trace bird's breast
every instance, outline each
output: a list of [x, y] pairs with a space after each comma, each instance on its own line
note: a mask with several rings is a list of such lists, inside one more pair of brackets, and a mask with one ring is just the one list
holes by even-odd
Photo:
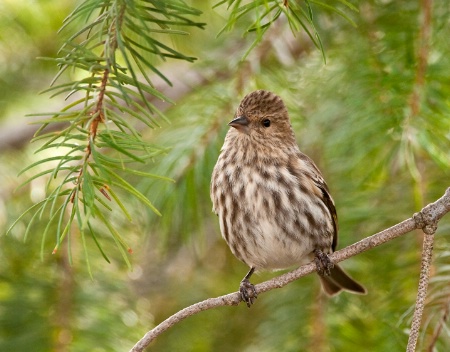
[[[306, 193], [305, 189], [299, 186], [303, 176], [293, 174], [282, 158], [277, 159], [272, 163], [256, 160], [252, 163], [238, 162], [239, 158], [234, 158], [230, 155], [220, 158], [214, 171], [211, 191], [215, 210], [219, 216], [222, 234], [234, 254], [248, 265], [261, 269], [283, 269], [310, 261], [309, 255], [315, 248], [318, 241], [327, 242], [321, 247], [326, 248], [331, 246], [332, 234], [323, 230], [326, 226], [322, 206]], [[313, 228], [322, 221], [325, 226], [320, 230]], [[312, 220], [316, 217], [321, 220]]]

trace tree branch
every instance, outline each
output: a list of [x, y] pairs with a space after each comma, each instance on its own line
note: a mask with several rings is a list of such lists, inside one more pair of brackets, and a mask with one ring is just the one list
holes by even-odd
[[434, 233], [432, 234], [425, 233], [423, 245], [421, 270], [415, 308], [409, 337], [406, 352], [413, 352], [415, 351], [419, 334], [422, 317], [425, 305], [427, 291], [429, 280], [430, 268], [432, 259], [432, 255], [434, 240]]
[[[429, 237], [437, 228], [437, 224], [442, 217], [450, 211], [450, 188], [448, 188], [443, 196], [435, 202], [428, 205], [408, 219], [400, 223], [338, 251], [330, 255], [330, 259], [335, 263], [337, 263], [387, 242], [405, 234], [415, 229], [422, 229]], [[155, 339], [165, 331], [182, 320], [186, 318], [202, 311], [222, 306], [228, 306], [237, 305], [242, 301], [239, 292], [235, 292], [226, 295], [214, 298], [210, 298], [192, 305], [179, 311], [145, 334], [140, 341], [139, 340], [129, 352], [141, 352]], [[300, 267], [297, 269], [256, 285], [255, 288], [258, 294], [269, 291], [276, 288], [280, 288], [304, 276], [316, 271], [316, 266], [313, 262]]]
[[[104, 69], [103, 75], [98, 95], [97, 102], [95, 109], [91, 114], [93, 119], [90, 122], [88, 138], [87, 145], [82, 163], [83, 164], [87, 164], [92, 153], [92, 146], [94, 143], [97, 135], [99, 123], [103, 123], [105, 119], [104, 116], [104, 98], [108, 81], [109, 71], [108, 69]], [[81, 179], [83, 175], [84, 167], [80, 167], [80, 170], [76, 180], [75, 185], [81, 189]], [[73, 192], [70, 201], [74, 203], [76, 192]]]

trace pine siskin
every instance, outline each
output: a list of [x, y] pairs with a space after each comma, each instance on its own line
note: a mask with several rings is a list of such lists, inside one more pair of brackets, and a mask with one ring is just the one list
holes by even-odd
[[210, 192], [214, 211], [219, 217], [221, 233], [234, 255], [250, 267], [250, 270], [241, 282], [240, 287], [241, 296], [249, 308], [257, 296], [255, 288], [248, 280], [254, 271], [286, 269], [295, 265], [302, 265], [315, 260], [324, 291], [331, 296], [343, 290], [362, 294], [366, 293], [365, 288], [351, 278], [337, 265], [332, 263], [327, 255], [336, 249], [338, 232], [337, 216], [335, 206], [323, 177], [313, 161], [299, 150], [285, 105], [280, 97], [268, 91], [259, 90], [246, 95], [238, 107], [235, 117], [229, 124], [232, 128], [228, 132], [218, 160], [213, 171]]

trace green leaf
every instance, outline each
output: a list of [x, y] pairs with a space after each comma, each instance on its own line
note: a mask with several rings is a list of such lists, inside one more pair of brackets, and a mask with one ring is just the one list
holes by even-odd
[[95, 188], [93, 184], [93, 181], [88, 169], [87, 170], [87, 165], [85, 165], [80, 182], [81, 184], [83, 195], [83, 202], [85, 209], [85, 213], [90, 209], [93, 207], [95, 199]]
[[[314, 0], [309, 0], [310, 2], [321, 6], [329, 10], [338, 14], [349, 22], [352, 26], [356, 28], [357, 26], [355, 22], [347, 15], [342, 11], [335, 7], [329, 5], [320, 1]], [[349, 8], [355, 11], [357, 11], [357, 9], [352, 5], [346, 2], [340, 1], [342, 2], [350, 5]], [[312, 20], [312, 16], [311, 14], [311, 18]]]
[[173, 182], [174, 184], [175, 180], [172, 179], [167, 177], [162, 176], [144, 172], [133, 169], [127, 168], [122, 168], [120, 169], [124, 171], [133, 174], [143, 177], [150, 178], [154, 178], [166, 181]]
[[104, 251], [103, 250], [98, 241], [96, 237], [95, 232], [92, 228], [90, 222], [88, 222], [88, 228], [93, 239], [104, 259], [109, 263], [111, 263], [111, 262]]
[[[53, 169], [49, 169], [36, 174], [29, 178], [24, 182], [17, 187], [16, 189], [20, 189], [34, 180], [42, 176], [53, 172], [54, 171]], [[60, 170], [74, 170], [74, 167], [61, 167]]]
[[128, 267], [129, 268], [131, 269], [131, 264], [129, 261], [127, 253], [132, 253], [131, 249], [126, 243], [123, 239], [118, 232], [103, 215], [98, 209], [94, 209], [96, 210], [96, 214], [101, 222], [107, 227], [113, 238], [124, 260]]
[[47, 234], [54, 220], [58, 214], [62, 209], [64, 205], [63, 203], [57, 210], [50, 218], [46, 226], [42, 235], [41, 244], [41, 260], [44, 260], [44, 254], [45, 244], [47, 236]]
[[57, 226], [56, 236], [57, 238], [57, 242], [54, 250], [57, 250], [60, 244], [68, 230], [73, 220], [74, 212], [74, 207], [72, 207], [71, 214], [67, 223], [63, 231], [61, 232], [62, 227], [65, 214], [65, 212], [74, 192], [76, 191], [73, 188], [66, 198], [63, 204]]
[[108, 191], [111, 196], [118, 205], [128, 220], [131, 222], [132, 220], [131, 214], [128, 211], [125, 206], [121, 201], [120, 199], [114, 191], [113, 189], [109, 188]]
[[109, 138], [108, 134], [104, 133], [98, 135], [99, 140], [100, 139], [113, 149], [127, 156], [136, 161], [141, 163], [145, 163], [144, 159], [141, 158], [137, 156], [121, 146], [118, 145], [113, 138]]
[[[82, 243], [85, 256], [86, 264], [89, 275], [91, 278], [92, 280], [93, 276], [90, 263], [89, 260], [88, 250], [86, 242], [85, 233], [85, 232], [82, 228], [81, 233], [81, 241]], [[87, 221], [89, 227], [89, 220], [88, 222]]]
[[123, 189], [129, 193], [134, 196], [143, 203], [147, 205], [153, 212], [159, 216], [161, 216], [161, 214], [151, 202], [140, 192], [121, 177], [120, 176], [109, 169], [105, 169], [106, 172], [113, 177], [112, 184], [119, 187]]
[[72, 156], [72, 157], [65, 155], [59, 155], [61, 156], [57, 156], [44, 159], [38, 161], [26, 167], [19, 172], [18, 176], [22, 175], [23, 173], [36, 166], [38, 166], [47, 162], [52, 161], [59, 160], [64, 163], [75, 160], [79, 160], [82, 159], [82, 156]]
[[41, 202], [36, 203], [24, 211], [12, 224], [7, 230], [5, 235], [9, 235], [11, 231], [17, 224], [17, 223], [23, 219], [25, 215], [32, 211], [34, 209], [42, 205], [45, 201], [46, 200], [39, 201]]

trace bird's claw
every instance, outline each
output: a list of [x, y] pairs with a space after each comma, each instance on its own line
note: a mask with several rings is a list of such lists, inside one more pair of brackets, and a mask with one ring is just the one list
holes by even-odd
[[250, 283], [248, 279], [243, 279], [240, 284], [240, 288], [239, 289], [241, 296], [242, 301], [244, 301], [249, 308], [254, 302], [257, 297], [257, 293], [254, 285]]
[[331, 269], [333, 269], [334, 265], [327, 254], [318, 249], [317, 248], [314, 252], [315, 256], [314, 259], [317, 269], [318, 274], [321, 276], [330, 276], [331, 272]]

